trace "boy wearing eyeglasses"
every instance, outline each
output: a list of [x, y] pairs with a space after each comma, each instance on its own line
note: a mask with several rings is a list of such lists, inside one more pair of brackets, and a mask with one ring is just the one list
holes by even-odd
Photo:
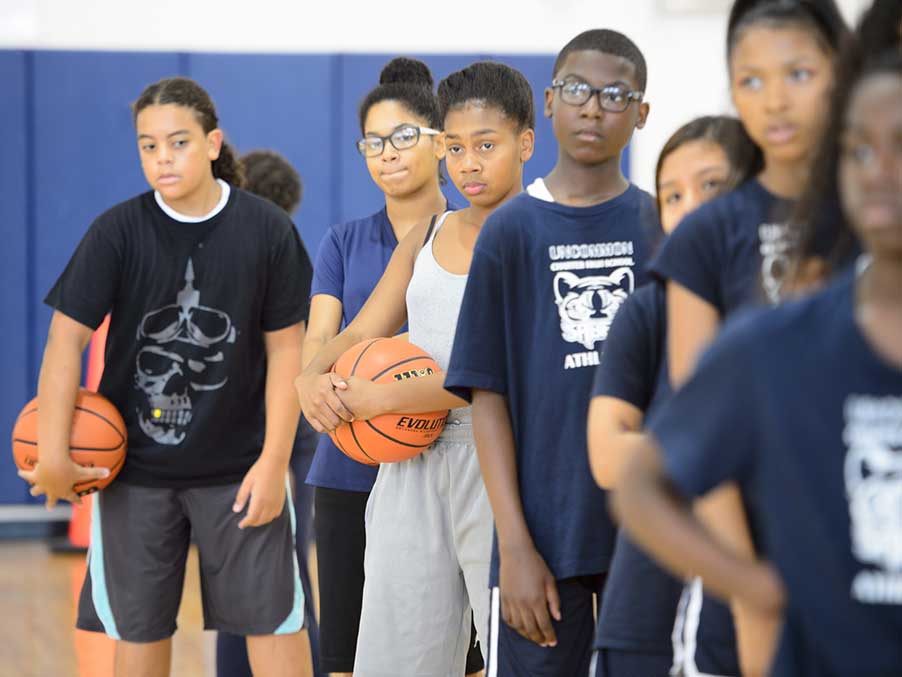
[[607, 514], [604, 492], [595, 485], [588, 466], [585, 417], [592, 381], [611, 322], [627, 296], [645, 281], [645, 264], [661, 232], [652, 197], [628, 181], [621, 172], [621, 156], [634, 130], [644, 126], [650, 107], [642, 101], [646, 78], [645, 60], [633, 41], [616, 31], [596, 29], [580, 34], [564, 47], [556, 61], [551, 85], [545, 91], [545, 114], [551, 117], [560, 152], [554, 169], [489, 217], [477, 242], [444, 387], [473, 402], [473, 425], [481, 468], [495, 518], [496, 532], [491, 573], [492, 597], [488, 675], [585, 675], [590, 666], [596, 600], [600, 599], [614, 544], [615, 528]]

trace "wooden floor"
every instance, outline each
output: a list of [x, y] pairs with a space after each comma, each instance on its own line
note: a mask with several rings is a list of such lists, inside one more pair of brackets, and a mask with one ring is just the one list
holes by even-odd
[[[45, 543], [32, 541], [0, 541], [0, 673], [0, 677], [108, 677], [112, 676], [111, 641], [102, 635], [74, 630], [76, 602], [85, 571], [85, 556], [52, 554]], [[203, 631], [197, 559], [196, 552], [192, 548], [178, 622], [179, 630], [174, 638], [172, 676], [177, 677], [213, 677], [215, 673], [215, 633]]]

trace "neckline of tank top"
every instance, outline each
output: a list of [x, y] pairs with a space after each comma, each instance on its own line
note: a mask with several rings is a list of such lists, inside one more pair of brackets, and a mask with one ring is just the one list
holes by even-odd
[[448, 215], [452, 213], [452, 210], [446, 210], [439, 218], [436, 223], [427, 245], [421, 251], [425, 250], [437, 269], [444, 275], [455, 280], [466, 279], [469, 272], [460, 274], [449, 271], [440, 264], [435, 255], [433, 247], [435, 238], [438, 232], [444, 223]]
[[225, 207], [228, 202], [231, 191], [230, 185], [222, 179], [216, 179], [221, 189], [221, 193], [219, 201], [213, 209], [205, 215], [197, 217], [183, 214], [175, 210], [165, 203], [159, 191], [154, 190], [154, 197], [158, 205], [165, 214], [174, 220], [183, 223], [199, 223], [210, 220], [221, 212]]

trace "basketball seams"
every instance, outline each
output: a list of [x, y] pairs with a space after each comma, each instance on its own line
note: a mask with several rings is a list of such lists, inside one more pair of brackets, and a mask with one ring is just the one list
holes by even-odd
[[370, 380], [374, 382], [381, 377], [392, 370], [402, 365], [421, 360], [427, 360], [431, 363], [436, 365], [435, 370], [434, 368], [435, 373], [440, 373], [438, 366], [433, 359], [433, 358], [427, 355], [421, 355], [404, 359], [387, 367], [380, 372], [373, 376]]
[[[361, 444], [357, 437], [356, 432], [354, 426], [354, 422], [351, 422], [349, 426], [351, 434], [357, 446], [364, 455], [375, 463], [379, 465], [379, 461], [374, 458], [367, 453]], [[367, 425], [370, 425], [368, 421], [366, 421]]]
[[[76, 403], [74, 410], [94, 416], [107, 423], [112, 430], [116, 433], [119, 438], [120, 442], [118, 446], [114, 448], [97, 448], [95, 449], [87, 447], [69, 447], [72, 449], [78, 449], [104, 451], [113, 451], [122, 446], [127, 440], [117, 425], [107, 417], [101, 414]], [[32, 414], [37, 414], [38, 408], [36, 404], [34, 407], [20, 413], [15, 422], [17, 424], [25, 419]], [[13, 442], [18, 441], [28, 444], [32, 442], [19, 438], [14, 438]], [[122, 428], [125, 429], [124, 421], [122, 421]], [[89, 391], [92, 394], [100, 394]]]
[[[120, 447], [125, 442], [125, 438], [114, 423], [108, 419], [108, 418], [101, 414], [92, 410], [84, 408], [83, 406], [76, 404], [75, 410], [90, 414], [100, 419], [108, 424], [118, 435], [120, 439]], [[123, 420], [123, 429], [125, 426]]]
[[392, 437], [386, 433], [380, 430], [369, 421], [364, 421], [368, 427], [380, 435], [391, 441], [406, 447], [421, 449], [425, 449], [429, 447], [434, 443], [434, 439], [427, 444], [421, 445], [407, 443]]
[[[70, 452], [73, 451], [100, 452], [105, 453], [111, 453], [119, 451], [123, 447], [123, 443], [121, 441], [120, 444], [115, 447], [95, 447], [73, 446], [69, 447]], [[19, 443], [25, 445], [37, 447], [39, 443], [28, 440], [19, 438], [14, 438], [13, 443]]]
[[358, 355], [351, 369], [349, 376], [355, 375], [356, 370], [360, 362], [364, 355], [373, 345], [383, 339], [377, 338], [372, 340], [369, 344], [364, 347]]

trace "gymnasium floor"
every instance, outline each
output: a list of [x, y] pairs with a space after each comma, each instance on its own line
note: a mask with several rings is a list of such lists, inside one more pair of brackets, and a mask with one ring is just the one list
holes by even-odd
[[[0, 638], [0, 677], [112, 677], [112, 656], [110, 640], [101, 635], [76, 631], [74, 625], [77, 595], [84, 573], [85, 555], [52, 554], [44, 541], [0, 541]], [[178, 677], [212, 677], [215, 673], [215, 635], [202, 630], [202, 617], [196, 552], [192, 548], [178, 622], [179, 630], [174, 639], [172, 674]]]

